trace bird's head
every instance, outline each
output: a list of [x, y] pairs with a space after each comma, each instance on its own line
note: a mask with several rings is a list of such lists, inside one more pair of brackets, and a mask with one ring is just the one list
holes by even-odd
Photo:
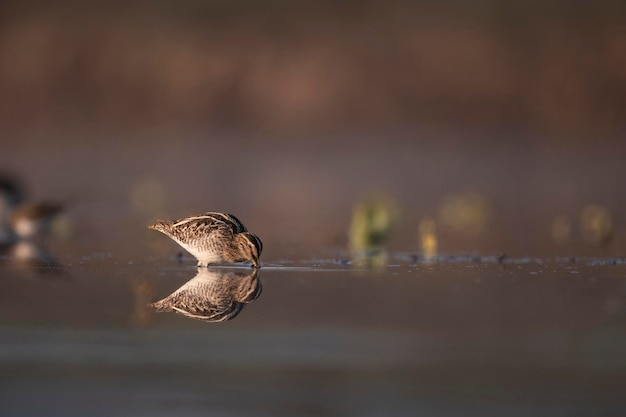
[[247, 232], [243, 232], [236, 235], [238, 239], [239, 243], [239, 248], [240, 252], [241, 260], [248, 261], [252, 262], [252, 267], [259, 268], [259, 260], [262, 250], [263, 246], [261, 240], [255, 235], [251, 233]]

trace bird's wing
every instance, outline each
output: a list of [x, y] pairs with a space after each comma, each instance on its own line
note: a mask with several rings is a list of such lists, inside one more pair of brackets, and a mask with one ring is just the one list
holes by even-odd
[[232, 224], [219, 216], [216, 216], [211, 213], [192, 216], [177, 220], [173, 223], [169, 229], [169, 233], [172, 237], [181, 241], [187, 240], [196, 236], [209, 236], [216, 232], [225, 237], [232, 237], [236, 232]]
[[197, 216], [204, 216], [213, 218], [217, 222], [223, 222], [229, 226], [233, 231], [234, 234], [245, 232], [248, 230], [243, 224], [237, 217], [233, 215], [228, 213], [214, 212], [208, 212]]

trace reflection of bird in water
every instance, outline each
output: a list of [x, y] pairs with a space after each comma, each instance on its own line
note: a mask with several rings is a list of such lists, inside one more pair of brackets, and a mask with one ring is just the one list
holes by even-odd
[[227, 271], [216, 269], [199, 268], [196, 276], [187, 282], [166, 298], [151, 304], [159, 312], [175, 312], [194, 319], [212, 322], [226, 321], [236, 317], [246, 304], [254, 300], [260, 295], [262, 288], [258, 276], [258, 268], [248, 273], [240, 271]]
[[262, 250], [262, 242], [256, 235], [249, 233], [244, 225], [234, 216], [230, 214], [214, 212], [205, 213], [172, 221], [160, 221], [147, 227], [161, 232], [167, 235], [198, 259], [198, 266], [207, 266], [212, 264], [250, 261], [255, 268], [259, 268], [259, 260]]

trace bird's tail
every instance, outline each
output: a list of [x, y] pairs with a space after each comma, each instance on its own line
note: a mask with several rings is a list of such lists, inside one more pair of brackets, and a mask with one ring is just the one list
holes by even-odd
[[154, 308], [156, 312], [170, 312], [174, 311], [171, 305], [171, 304], [166, 302], [165, 299], [163, 299], [150, 304], [149, 305]]

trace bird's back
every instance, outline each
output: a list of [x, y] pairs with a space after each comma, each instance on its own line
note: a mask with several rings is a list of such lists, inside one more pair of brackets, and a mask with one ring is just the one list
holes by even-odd
[[228, 235], [232, 235], [248, 231], [238, 218], [230, 214], [215, 212], [209, 212], [183, 218], [173, 221], [166, 221], [160, 220], [148, 227], [151, 229], [157, 230], [179, 241], [184, 242], [203, 236], [208, 236], [214, 233]]
[[188, 227], [189, 225], [196, 226], [204, 225], [211, 228], [220, 228], [225, 227], [231, 229], [234, 234], [248, 231], [246, 228], [238, 218], [231, 214], [216, 212], [207, 212], [198, 215], [190, 216], [174, 221], [172, 227]]

